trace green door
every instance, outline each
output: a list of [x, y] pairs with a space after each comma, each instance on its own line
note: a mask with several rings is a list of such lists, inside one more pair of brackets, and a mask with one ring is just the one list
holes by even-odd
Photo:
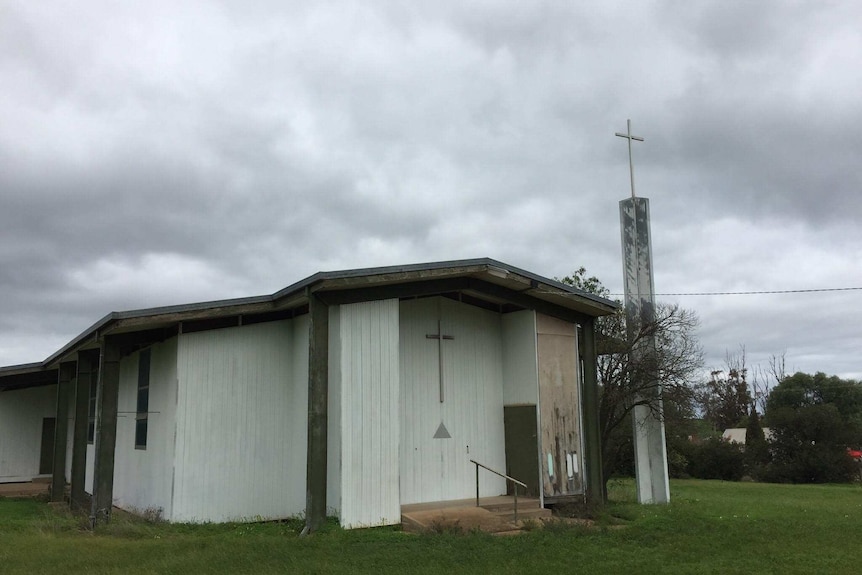
[[[538, 442], [537, 437], [537, 410], [535, 405], [504, 406], [505, 449], [506, 461], [506, 474], [528, 485], [526, 495], [539, 498]], [[507, 482], [507, 493], [511, 495], [513, 491], [513, 486], [511, 482]]]

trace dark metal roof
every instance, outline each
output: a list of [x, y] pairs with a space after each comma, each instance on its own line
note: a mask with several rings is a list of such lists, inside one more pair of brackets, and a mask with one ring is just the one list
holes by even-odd
[[319, 272], [272, 294], [250, 297], [114, 312], [107, 314], [42, 362], [0, 368], [0, 379], [22, 372], [39, 373], [55, 366], [77, 351], [97, 346], [99, 337], [107, 332], [116, 333], [146, 329], [162, 324], [200, 318], [241, 313], [263, 313], [305, 303], [310, 292], [333, 290], [349, 290], [361, 287], [388, 286], [426, 281], [432, 279], [459, 277], [474, 277], [558, 306], [591, 316], [607, 315], [619, 308], [618, 303], [490, 258], [480, 258], [407, 265]]

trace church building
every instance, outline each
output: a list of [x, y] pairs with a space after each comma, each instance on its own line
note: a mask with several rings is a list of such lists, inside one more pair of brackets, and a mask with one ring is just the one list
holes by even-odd
[[88, 509], [94, 522], [110, 519], [112, 507], [154, 513], [172, 522], [250, 521], [303, 515], [312, 530], [328, 515], [335, 515], [346, 528], [400, 523], [402, 505], [472, 498], [478, 493], [483, 497], [511, 493], [512, 484], [475, 463], [518, 479], [546, 505], [572, 498], [600, 499], [602, 489], [594, 319], [618, 310], [614, 302], [489, 258], [318, 273], [271, 295], [110, 313], [42, 362], [0, 368], [0, 482], [50, 479], [52, 499]]

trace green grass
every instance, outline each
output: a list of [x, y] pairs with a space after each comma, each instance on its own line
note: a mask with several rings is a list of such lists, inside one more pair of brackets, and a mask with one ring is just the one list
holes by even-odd
[[599, 518], [599, 527], [568, 526], [560, 522], [513, 537], [493, 537], [482, 533], [410, 535], [393, 528], [344, 531], [332, 525], [311, 537], [299, 538], [300, 521], [262, 524], [190, 525], [153, 524], [119, 518], [94, 534], [83, 528], [85, 521], [33, 501], [0, 500], [0, 573], [25, 573], [401, 573], [721, 573], [853, 573], [862, 571], [855, 547], [862, 538], [862, 488], [858, 485], [799, 486], [690, 480], [672, 482], [672, 504], [665, 506], [640, 506], [635, 503], [632, 481], [614, 481], [611, 485], [612, 502]]

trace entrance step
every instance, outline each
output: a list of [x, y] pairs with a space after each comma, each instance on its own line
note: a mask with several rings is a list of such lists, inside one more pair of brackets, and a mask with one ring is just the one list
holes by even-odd
[[522, 521], [546, 518], [551, 516], [551, 511], [540, 506], [539, 499], [518, 499], [518, 522], [514, 518], [513, 498], [501, 496], [481, 499], [479, 508], [474, 504], [476, 499], [402, 506], [402, 529], [407, 532], [451, 532], [455, 533], [476, 530], [497, 534], [512, 534], [521, 532]]
[[0, 484], [0, 497], [18, 498], [25, 497], [36, 497], [48, 494], [49, 484], [38, 482], [23, 482], [19, 483], [6, 483]]

